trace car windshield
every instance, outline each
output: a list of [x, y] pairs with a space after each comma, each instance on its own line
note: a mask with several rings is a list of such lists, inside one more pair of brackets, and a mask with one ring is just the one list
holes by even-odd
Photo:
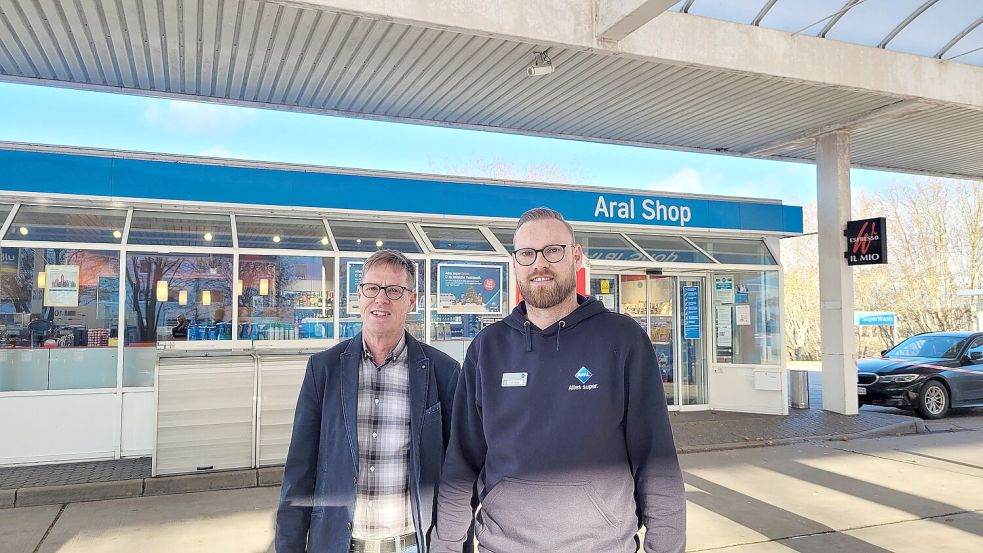
[[885, 357], [938, 358], [952, 359], [956, 357], [966, 341], [965, 337], [951, 336], [914, 336], [902, 342], [885, 353]]

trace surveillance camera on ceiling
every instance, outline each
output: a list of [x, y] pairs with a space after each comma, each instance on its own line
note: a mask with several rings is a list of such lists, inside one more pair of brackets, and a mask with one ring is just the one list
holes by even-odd
[[536, 57], [532, 63], [526, 69], [527, 76], [532, 77], [547, 75], [554, 72], [555, 68], [546, 52], [536, 52]]

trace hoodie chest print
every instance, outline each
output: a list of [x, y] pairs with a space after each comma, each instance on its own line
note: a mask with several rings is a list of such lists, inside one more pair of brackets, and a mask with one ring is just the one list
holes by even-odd
[[573, 376], [576, 381], [579, 381], [579, 384], [570, 384], [567, 391], [590, 391], [598, 389], [599, 385], [595, 382], [590, 384], [590, 381], [594, 375], [586, 366], [582, 366], [579, 370], [577, 370]]

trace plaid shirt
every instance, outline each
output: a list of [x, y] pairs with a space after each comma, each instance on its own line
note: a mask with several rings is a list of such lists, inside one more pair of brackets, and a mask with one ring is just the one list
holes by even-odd
[[359, 449], [359, 466], [353, 527], [353, 537], [360, 539], [381, 539], [414, 532], [410, 496], [409, 476], [410, 424], [409, 372], [404, 334], [390, 355], [377, 367], [364, 341], [358, 393], [357, 422]]

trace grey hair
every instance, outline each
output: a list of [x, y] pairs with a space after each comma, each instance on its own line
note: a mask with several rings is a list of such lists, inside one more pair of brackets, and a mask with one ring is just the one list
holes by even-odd
[[538, 207], [526, 211], [520, 218], [516, 226], [515, 232], [513, 236], [513, 241], [515, 235], [524, 224], [535, 221], [548, 220], [553, 220], [560, 221], [567, 229], [570, 234], [572, 242], [575, 242], [575, 233], [573, 228], [565, 219], [561, 213], [548, 207]]
[[402, 253], [398, 251], [389, 249], [383, 249], [373, 253], [370, 257], [366, 259], [363, 265], [363, 275], [373, 267], [380, 265], [388, 266], [397, 269], [402, 269], [406, 272], [410, 290], [416, 291], [417, 285], [416, 264], [410, 260]]

